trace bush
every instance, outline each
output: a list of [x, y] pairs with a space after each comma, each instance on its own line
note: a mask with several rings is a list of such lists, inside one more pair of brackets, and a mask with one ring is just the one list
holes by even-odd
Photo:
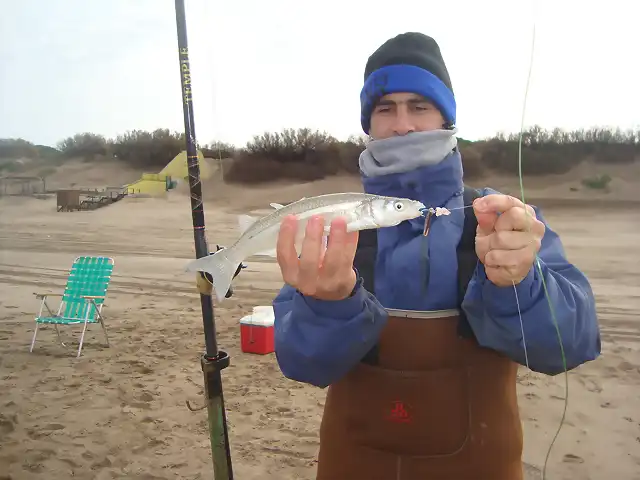
[[167, 129], [158, 129], [152, 132], [143, 131], [139, 130], [129, 131], [124, 134], [119, 136], [114, 140], [110, 141], [110, 153], [117, 158], [139, 167], [163, 167], [179, 153], [186, 148], [185, 133], [171, 132]]
[[19, 138], [11, 138], [9, 139], [0, 139], [0, 172], [9, 173], [18, 173], [39, 164], [46, 164], [50, 169], [52, 165], [57, 165], [63, 156], [60, 151], [51, 147], [41, 145], [37, 145]]
[[320, 179], [328, 175], [335, 175], [344, 170], [344, 163], [352, 160], [341, 155], [341, 142], [326, 133], [304, 128], [298, 130], [286, 129], [281, 132], [273, 133], [268, 132], [255, 136], [236, 157], [225, 176], [226, 180], [232, 183], [256, 183], [279, 179], [287, 179], [309, 181]]
[[90, 133], [80, 133], [63, 140], [58, 144], [58, 148], [62, 153], [65, 158], [74, 158], [78, 157], [87, 160], [91, 160], [99, 156], [107, 155], [108, 151], [108, 143], [104, 136]]
[[[567, 131], [557, 128], [550, 131], [543, 129], [539, 126], [533, 126], [522, 134], [522, 173], [529, 175], [559, 174], [567, 172], [587, 159], [602, 163], [632, 163], [640, 156], [640, 131], [629, 130], [596, 128]], [[496, 171], [514, 175], [518, 173], [519, 134], [500, 135], [482, 142], [475, 142], [483, 149], [483, 164]]]
[[[328, 134], [307, 129], [294, 130], [290, 129], [279, 133], [265, 133], [256, 137], [234, 157], [227, 180], [238, 183], [253, 183], [266, 182], [278, 179], [307, 180], [323, 178], [329, 175], [359, 173], [358, 159], [360, 154], [366, 147], [366, 136], [351, 137], [345, 142], [337, 140]], [[590, 130], [566, 131], [559, 129], [545, 130], [538, 126], [533, 126], [522, 134], [522, 175], [544, 175], [566, 173], [586, 159], [607, 163], [633, 162], [640, 157], [640, 131], [595, 128]], [[463, 139], [458, 142], [462, 157], [465, 180], [474, 180], [495, 172], [510, 175], [519, 175], [519, 134], [498, 134], [493, 138], [473, 142]]]
[[38, 150], [34, 144], [22, 139], [18, 138], [16, 139], [0, 139], [0, 159], [8, 159], [12, 160], [24, 158], [35, 159], [39, 156]]
[[485, 167], [482, 162], [482, 154], [480, 150], [472, 145], [463, 143], [460, 147], [460, 150], [463, 168], [464, 177], [465, 181], [477, 179], [482, 177], [485, 171]]
[[602, 175], [583, 179], [581, 183], [587, 188], [604, 190], [608, 190], [608, 186], [612, 179], [607, 173]]
[[232, 158], [238, 153], [238, 149], [232, 145], [227, 143], [221, 142], [213, 142], [201, 148], [203, 155], [208, 158], [214, 158], [219, 159]]
[[[212, 142], [200, 148], [205, 156], [211, 158], [231, 158], [230, 165], [225, 171], [225, 178], [228, 182], [253, 184], [281, 179], [308, 181], [334, 175], [359, 173], [359, 156], [366, 147], [367, 136], [350, 136], [346, 141], [341, 141], [325, 132], [302, 128], [285, 130], [275, 133], [267, 132], [257, 135], [242, 148], [221, 142]], [[640, 159], [640, 130], [629, 130], [597, 128], [568, 131], [560, 129], [546, 130], [534, 125], [522, 134], [522, 174], [527, 175], [559, 174], [567, 172], [585, 160], [611, 164], [630, 163]], [[158, 129], [152, 132], [137, 130], [127, 132], [112, 140], [90, 133], [77, 134], [60, 142], [58, 150], [33, 144], [23, 139], [0, 139], [0, 170], [18, 169], [17, 160], [56, 157], [70, 158], [75, 157], [96, 160], [106, 155], [112, 155], [135, 166], [152, 169], [161, 168], [186, 147], [184, 134], [163, 129]], [[494, 137], [479, 141], [458, 140], [466, 181], [495, 173], [518, 175], [519, 135], [499, 133]]]

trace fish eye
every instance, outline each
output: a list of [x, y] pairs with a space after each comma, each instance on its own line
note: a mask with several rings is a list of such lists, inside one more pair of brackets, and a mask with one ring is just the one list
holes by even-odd
[[404, 207], [404, 205], [400, 202], [396, 202], [394, 205], [394, 206], [397, 211], [401, 211]]

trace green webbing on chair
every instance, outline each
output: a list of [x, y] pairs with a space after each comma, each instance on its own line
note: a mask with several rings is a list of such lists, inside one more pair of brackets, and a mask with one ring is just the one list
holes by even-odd
[[[113, 259], [106, 257], [81, 256], [75, 259], [70, 271], [59, 308], [56, 313], [50, 310], [46, 302], [47, 295], [40, 295], [42, 302], [40, 312], [36, 318], [36, 326], [30, 350], [32, 352], [38, 330], [37, 324], [53, 324], [56, 328], [56, 332], [60, 341], [64, 345], [59, 336], [57, 325], [84, 324], [78, 352], [79, 357], [81, 350], [85, 332], [88, 324], [100, 323], [102, 327], [108, 342], [108, 338], [101, 311], [114, 267]], [[43, 307], [47, 308], [47, 314], [43, 315]]]
[[80, 257], [73, 265], [70, 273], [62, 300], [65, 304], [64, 309], [60, 315], [65, 318], [85, 318], [88, 310], [91, 321], [96, 321], [95, 306], [104, 303], [104, 298], [95, 299], [95, 303], [85, 301], [84, 296], [89, 296], [104, 297], [106, 294], [111, 275], [113, 268], [109, 258], [99, 257]]
[[97, 323], [96, 306], [104, 302], [103, 298], [95, 298], [95, 303], [86, 301], [84, 296], [105, 297], [113, 268], [112, 259], [104, 257], [78, 257], [72, 266], [62, 299], [63, 303], [63, 308], [58, 317], [42, 317], [37, 319], [37, 323], [58, 323], [62, 324], [79, 323], [84, 323], [88, 310], [88, 323]]

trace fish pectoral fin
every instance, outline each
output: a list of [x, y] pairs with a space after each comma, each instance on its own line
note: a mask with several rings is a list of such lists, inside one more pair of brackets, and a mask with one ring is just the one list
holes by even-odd
[[347, 224], [347, 231], [350, 232], [363, 230], [370, 229], [375, 229], [380, 227], [371, 219], [358, 219]]
[[277, 210], [284, 208], [284, 205], [277, 203], [270, 203], [270, 206]]
[[[379, 225], [375, 223], [372, 219], [362, 218], [363, 219], [353, 220], [347, 223], [347, 232], [354, 232], [357, 230], [366, 230], [372, 228], [379, 228]], [[331, 232], [331, 224], [324, 226], [324, 234], [328, 236]]]
[[247, 215], [239, 215], [238, 218], [238, 222], [240, 233], [242, 234], [255, 223], [258, 219], [258, 217], [255, 217]]
[[255, 253], [255, 255], [259, 256], [263, 256], [276, 257], [277, 255], [276, 249], [274, 248], [272, 249], [266, 250], [259, 252]]
[[[375, 229], [380, 227], [371, 219], [360, 219], [358, 220], [351, 221], [347, 223], [347, 232], [351, 232], [356, 231], [367, 229]], [[324, 235], [330, 235], [330, 225], [326, 225], [324, 228]]]

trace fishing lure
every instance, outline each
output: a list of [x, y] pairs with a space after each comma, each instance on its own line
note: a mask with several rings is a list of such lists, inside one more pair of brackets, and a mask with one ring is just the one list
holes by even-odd
[[438, 207], [434, 208], [432, 207], [423, 210], [423, 214], [425, 217], [425, 223], [423, 231], [423, 236], [427, 236], [430, 230], [431, 222], [433, 216], [438, 217], [452, 214], [450, 210], [444, 207]]

